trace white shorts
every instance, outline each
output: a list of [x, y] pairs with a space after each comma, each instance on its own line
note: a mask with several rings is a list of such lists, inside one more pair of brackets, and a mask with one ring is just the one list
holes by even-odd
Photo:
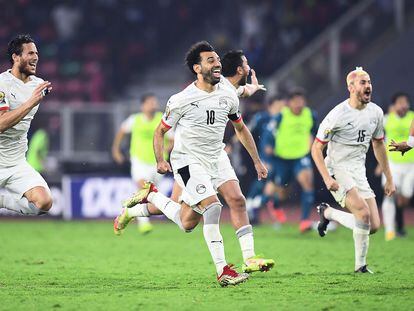
[[156, 164], [148, 164], [136, 159], [131, 159], [131, 176], [134, 181], [137, 182], [140, 180], [151, 181], [155, 183], [156, 184], [158, 184], [162, 178], [161, 174], [157, 173], [157, 169]]
[[216, 195], [218, 188], [226, 182], [232, 180], [238, 181], [236, 174], [224, 149], [220, 155], [217, 169], [214, 171], [207, 170], [204, 166], [198, 163], [192, 164], [189, 165], [174, 171], [174, 178], [183, 190], [180, 200], [183, 201], [190, 206], [194, 208], [201, 201], [211, 196]]
[[17, 199], [22, 198], [24, 193], [33, 188], [39, 186], [43, 187], [50, 193], [51, 193], [49, 188], [46, 182], [40, 174], [34, 169], [25, 161], [23, 161], [18, 164], [14, 166], [8, 167], [0, 167], [0, 186], [6, 189]]
[[330, 172], [333, 173], [333, 176], [338, 183], [340, 187], [337, 191], [330, 191], [336, 201], [343, 207], [345, 207], [345, 201], [347, 192], [353, 188], [357, 188], [358, 192], [363, 199], [375, 198], [375, 194], [371, 188], [366, 177], [366, 173], [365, 169], [357, 168], [352, 169], [348, 168], [340, 168], [336, 169], [330, 169]]
[[[411, 198], [414, 193], [414, 163], [394, 163], [390, 161], [389, 163], [391, 172], [396, 189], [397, 193], [407, 198]], [[382, 179], [382, 183], [384, 187], [386, 179], [383, 174]]]

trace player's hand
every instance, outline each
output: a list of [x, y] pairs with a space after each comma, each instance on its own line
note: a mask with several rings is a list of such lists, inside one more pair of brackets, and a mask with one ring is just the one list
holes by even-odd
[[259, 162], [255, 163], [255, 168], [257, 172], [258, 177], [258, 181], [259, 180], [267, 178], [268, 172], [268, 171], [266, 167], [263, 163], [264, 162], [258, 161]]
[[120, 165], [125, 161], [125, 158], [122, 153], [118, 150], [114, 150], [112, 153], [113, 158], [116, 163]]
[[382, 169], [380, 165], [377, 165], [374, 171], [375, 176], [381, 176], [382, 172]]
[[384, 186], [384, 191], [385, 195], [390, 196], [391, 196], [395, 193], [396, 189], [394, 184], [393, 181], [391, 181], [387, 180]]
[[263, 84], [259, 84], [256, 74], [254, 69], [251, 69], [251, 84], [257, 89], [255, 90], [259, 90], [266, 91], [267, 90]]
[[157, 172], [160, 174], [166, 174], [168, 172], [172, 172], [172, 170], [170, 164], [166, 161], [164, 160], [157, 163]]
[[29, 100], [30, 100], [32, 104], [31, 106], [34, 107], [42, 100], [45, 95], [45, 91], [47, 88], [47, 92], [50, 92], [52, 89], [51, 84], [49, 81], [45, 81], [41, 83], [40, 83], [34, 90]]
[[391, 142], [389, 146], [389, 151], [396, 152], [394, 151], [401, 152], [403, 156], [404, 154], [404, 153], [412, 149], [410, 146], [408, 146], [406, 142], [404, 142], [398, 143], [393, 140], [391, 140]]
[[337, 191], [339, 189], [339, 185], [335, 179], [331, 177], [328, 178], [330, 179], [324, 180], [326, 186], [329, 191]]

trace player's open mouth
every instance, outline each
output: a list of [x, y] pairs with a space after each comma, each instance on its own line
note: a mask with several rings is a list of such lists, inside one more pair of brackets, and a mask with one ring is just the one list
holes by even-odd
[[211, 72], [213, 72], [213, 76], [216, 77], [218, 77], [218, 79], [221, 75], [221, 68], [217, 68], [219, 69], [215, 69]]
[[36, 69], [37, 63], [29, 63], [29, 65], [32, 69]]

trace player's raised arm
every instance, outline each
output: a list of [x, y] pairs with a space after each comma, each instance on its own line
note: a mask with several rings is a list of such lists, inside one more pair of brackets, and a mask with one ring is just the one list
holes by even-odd
[[5, 110], [0, 110], [0, 133], [1, 133], [12, 127], [21, 121], [42, 99], [45, 95], [45, 88], [49, 92], [51, 89], [51, 83], [47, 81], [44, 81], [37, 86], [33, 92], [31, 97], [25, 102], [16, 109], [12, 110], [11, 112], [6, 104], [5, 93], [0, 90], [0, 94], [2, 94], [2, 98], [0, 100], [2, 103], [1, 107]]
[[263, 84], [260, 84], [258, 80], [254, 69], [252, 69], [250, 70], [251, 74], [251, 81], [250, 85], [248, 82], [247, 84], [242, 87], [244, 87], [244, 91], [241, 96], [242, 97], [249, 97], [256, 93], [256, 92], [260, 90], [265, 91], [267, 90]]
[[256, 145], [250, 131], [245, 125], [241, 116], [234, 120], [230, 118], [235, 129], [236, 134], [239, 140], [243, 145], [248, 152], [254, 163], [254, 165], [258, 175], [258, 180], [261, 180], [263, 178], [267, 178], [268, 171], [266, 167], [261, 160], [258, 153]]

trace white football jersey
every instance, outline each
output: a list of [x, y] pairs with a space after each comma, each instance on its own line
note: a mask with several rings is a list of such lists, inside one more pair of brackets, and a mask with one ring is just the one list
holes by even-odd
[[229, 119], [235, 122], [241, 122], [241, 117], [239, 111], [239, 101], [236, 92], [228, 84], [221, 80], [215, 87], [214, 91], [210, 93], [201, 90], [195, 86], [195, 82], [191, 84], [181, 92], [174, 95], [169, 99], [162, 121], [165, 126], [175, 129], [175, 136], [174, 147], [171, 154], [171, 163], [174, 170], [176, 170], [187, 165], [195, 163], [200, 163], [208, 170], [217, 168], [218, 161], [221, 151], [224, 147], [223, 138], [226, 125]]
[[[13, 166], [25, 159], [25, 154], [27, 150], [27, 134], [32, 120], [38, 109], [38, 104], [17, 124], [0, 134], [0, 167], [6, 167]], [[44, 80], [32, 75], [27, 83], [25, 83], [11, 74], [10, 69], [0, 74], [0, 111], [9, 110], [15, 110], [30, 98], [34, 90], [39, 84]]]
[[349, 103], [349, 98], [331, 110], [320, 124], [316, 138], [319, 142], [328, 143], [327, 154], [325, 161], [328, 169], [342, 167], [346, 168], [365, 167], [366, 154], [372, 139], [384, 139], [383, 112], [381, 108], [372, 102], [368, 103], [364, 109], [360, 110], [351, 107]]

